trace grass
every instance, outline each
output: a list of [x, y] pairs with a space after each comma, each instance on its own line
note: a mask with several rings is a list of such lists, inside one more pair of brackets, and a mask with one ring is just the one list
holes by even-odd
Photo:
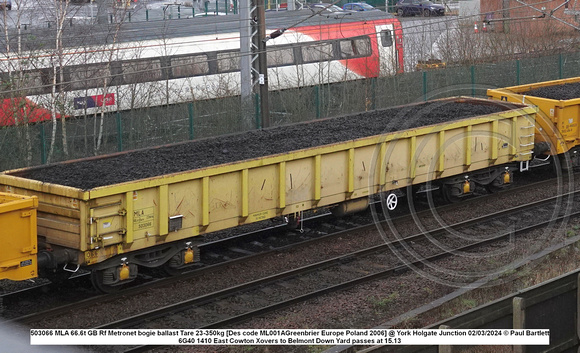
[[461, 301], [462, 306], [466, 309], [463, 310], [471, 309], [477, 306], [477, 300], [472, 298], [463, 298]]
[[394, 292], [385, 298], [373, 297], [370, 300], [373, 305], [375, 308], [383, 310], [388, 308], [390, 304], [391, 304], [400, 297], [398, 292]]
[[307, 352], [310, 353], [320, 353], [332, 347], [332, 346], [313, 345], [309, 345], [307, 348]]

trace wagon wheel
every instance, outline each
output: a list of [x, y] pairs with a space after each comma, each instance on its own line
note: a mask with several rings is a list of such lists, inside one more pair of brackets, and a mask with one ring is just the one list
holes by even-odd
[[166, 262], [162, 267], [164, 272], [168, 275], [173, 277], [174, 276], [180, 276], [195, 270], [199, 269], [199, 268], [204, 266], [202, 263], [198, 262], [193, 262], [195, 263], [188, 264], [182, 267], [178, 268], [173, 267], [169, 266]]
[[179, 276], [198, 268], [201, 266], [198, 262], [194, 263], [178, 268], [177, 268], [170, 266], [169, 261], [162, 265], [163, 272], [168, 275], [173, 277], [174, 276]]
[[114, 293], [120, 291], [123, 286], [124, 285], [113, 286], [104, 284], [104, 270], [92, 270], [91, 273], [91, 282], [94, 288], [103, 293]]
[[161, 267], [164, 273], [169, 276], [178, 276], [182, 274], [183, 274], [183, 270], [176, 268], [173, 267], [169, 265], [169, 262], [165, 262]]
[[423, 13], [424, 17], [430, 17], [431, 15], [431, 11], [429, 9], [425, 9]]
[[452, 194], [452, 186], [447, 184], [443, 184], [440, 189], [441, 191], [442, 196], [445, 201], [449, 203], [456, 203], [460, 201], [462, 199]]
[[486, 185], [485, 184], [485, 188], [488, 193], [496, 193], [500, 191], [504, 190], [508, 187], [502, 186], [493, 185], [493, 183], [491, 183]]

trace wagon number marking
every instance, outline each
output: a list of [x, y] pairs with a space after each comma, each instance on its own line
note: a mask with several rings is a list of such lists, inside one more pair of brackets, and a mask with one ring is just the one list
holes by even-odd
[[134, 211], [133, 219], [134, 229], [136, 230], [152, 228], [154, 224], [154, 220], [155, 216], [154, 211], [155, 211], [154, 207], [149, 207], [147, 208], [139, 209]]

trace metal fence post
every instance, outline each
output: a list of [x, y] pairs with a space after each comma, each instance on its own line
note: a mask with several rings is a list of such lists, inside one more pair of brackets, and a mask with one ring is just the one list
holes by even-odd
[[580, 339], [580, 273], [577, 278], [577, 286], [576, 290], [577, 292], [576, 299], [577, 297], [576, 308], [576, 324], [577, 330], [576, 334]]
[[119, 152], [123, 151], [123, 143], [122, 132], [123, 134], [122, 127], [122, 123], [121, 116], [119, 112], [117, 112], [116, 115], [117, 128], [118, 142], [118, 150]]
[[193, 140], [194, 138], [194, 108], [193, 103], [189, 103], [188, 106], [189, 126], [189, 136], [190, 140]]
[[558, 57], [559, 65], [559, 79], [563, 79], [563, 55], [560, 53]]
[[45, 123], [40, 123], [39, 126], [40, 130], [41, 150], [41, 163], [46, 165], [47, 161], [47, 155], [46, 140], [45, 127]]
[[376, 110], [376, 83], [377, 79], [378, 78], [374, 77], [372, 78], [371, 79], [371, 90], [372, 88], [371, 97], [372, 100], [371, 104], [371, 108], [372, 110]]
[[315, 86], [314, 89], [315, 109], [316, 119], [320, 118], [321, 114], [320, 103], [320, 88], [319, 86]]
[[256, 129], [260, 129], [261, 128], [260, 115], [261, 117], [260, 106], [260, 97], [258, 93], [254, 94], [255, 102], [255, 113]]
[[[438, 348], [438, 352], [441, 353], [453, 353], [454, 350], [453, 349], [454, 346], [448, 345], [439, 345]], [[451, 329], [451, 327], [447, 325], [441, 325], [440, 324], [439, 329], [443, 330], [447, 330]]]
[[520, 76], [521, 64], [519, 59], [517, 60], [516, 61], [516, 85], [520, 85], [521, 79], [520, 81]]
[[475, 80], [476, 82], [475, 75], [475, 66], [473, 65], [472, 64], [470, 68], [471, 78], [471, 93], [472, 97], [475, 97], [476, 95]]
[[427, 72], [423, 70], [422, 75], [423, 80], [422, 85], [423, 95], [424, 101], [427, 101]]
[[[521, 297], [514, 297], [512, 303], [513, 325], [513, 329], [525, 329], [526, 325], [526, 317], [525, 313], [526, 307], [525, 299]], [[513, 353], [525, 353], [526, 349], [525, 345], [513, 345]]]

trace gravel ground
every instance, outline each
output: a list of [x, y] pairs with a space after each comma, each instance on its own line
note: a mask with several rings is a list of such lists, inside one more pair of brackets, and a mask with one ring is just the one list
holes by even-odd
[[[411, 271], [400, 276], [368, 284], [296, 305], [289, 309], [247, 323], [234, 328], [272, 329], [325, 328], [367, 328], [377, 326], [391, 319], [452, 292], [457, 288], [435, 281], [430, 280], [424, 276]], [[413, 318], [402, 324], [399, 328], [413, 328], [424, 327], [462, 311], [470, 309], [485, 302], [469, 298], [460, 298], [450, 305], [433, 314], [418, 318]], [[314, 348], [310, 346], [274, 346], [262, 347], [207, 346], [203, 347], [179, 347], [179, 352], [236, 352], [245, 351], [274, 353], [291, 352], [312, 352]], [[526, 288], [547, 279], [535, 273], [530, 276], [524, 277], [508, 278], [507, 282], [481, 289], [486, 295], [479, 294], [487, 301], [491, 298], [498, 298], [520, 289]], [[535, 271], [550, 271], [554, 277], [554, 268], [559, 268], [558, 274], [563, 273], [579, 268], [580, 262], [580, 252], [575, 246], [565, 251], [554, 261], [547, 263], [536, 263], [530, 266]], [[456, 259], [449, 259], [438, 263], [442, 266], [458, 266], [466, 270], [479, 271], [479, 264]], [[523, 255], [528, 253], [528, 245], [534, 242], [534, 233], [519, 240], [515, 254]], [[165, 347], [154, 352], [176, 352], [173, 348]], [[498, 266], [511, 261], [504, 257], [502, 262], [497, 262]], [[480, 352], [502, 352], [491, 348]], [[451, 276], [444, 278], [438, 275], [441, 280], [454, 280]], [[318, 347], [316, 351], [322, 351], [325, 347]], [[530, 273], [529, 269], [524, 269], [524, 273]], [[557, 236], [552, 241], [558, 242]]]
[[212, 138], [112, 155], [31, 168], [12, 174], [30, 179], [74, 187], [86, 190], [97, 187], [195, 169], [276, 154], [382, 134], [387, 132], [398, 131], [472, 117], [490, 114], [509, 109], [509, 105], [497, 104], [478, 104], [449, 101], [435, 101], [416, 105], [375, 111], [299, 124]]
[[561, 85], [542, 87], [522, 93], [526, 95], [550, 99], [561, 100], [568, 100], [578, 98], [580, 97], [580, 82], [575, 83], [569, 83]]

